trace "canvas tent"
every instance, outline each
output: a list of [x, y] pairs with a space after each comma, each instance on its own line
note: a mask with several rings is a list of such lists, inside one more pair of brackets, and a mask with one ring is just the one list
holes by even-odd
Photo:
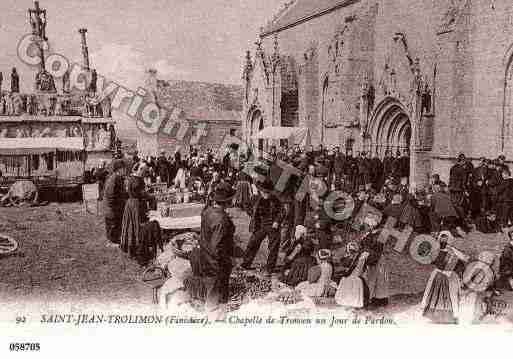
[[288, 140], [289, 146], [297, 144], [301, 147], [305, 148], [303, 147], [310, 145], [310, 134], [308, 128], [294, 127], [283, 127], [271, 126], [265, 128], [252, 136], [252, 139], [259, 140]]

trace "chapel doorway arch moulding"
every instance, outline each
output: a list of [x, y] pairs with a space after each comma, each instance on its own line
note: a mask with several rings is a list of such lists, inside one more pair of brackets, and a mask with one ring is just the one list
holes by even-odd
[[367, 150], [374, 152], [376, 151], [380, 156], [384, 156], [386, 150], [392, 150], [394, 154], [398, 149], [401, 153], [406, 149], [410, 150], [412, 148], [413, 132], [411, 117], [407, 107], [397, 99], [393, 97], [387, 97], [376, 106], [371, 116], [365, 135], [365, 141], [367, 144]]

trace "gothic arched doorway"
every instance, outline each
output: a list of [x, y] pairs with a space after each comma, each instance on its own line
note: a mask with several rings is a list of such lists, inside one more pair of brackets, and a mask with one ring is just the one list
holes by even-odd
[[[263, 117], [261, 111], [257, 109], [257, 110], [253, 111], [251, 115], [251, 118], [249, 122], [250, 142], [251, 140], [252, 147], [254, 147], [253, 135], [264, 129], [264, 122]], [[264, 140], [260, 139], [259, 138], [257, 147], [259, 152], [262, 152], [264, 148]]]
[[412, 129], [410, 120], [407, 109], [398, 101], [394, 99], [389, 98], [378, 105], [369, 124], [369, 133], [371, 140], [371, 149], [372, 153], [377, 152], [380, 156], [384, 156], [386, 149], [391, 150], [395, 155], [398, 150], [402, 154], [406, 149], [410, 150], [412, 138]]

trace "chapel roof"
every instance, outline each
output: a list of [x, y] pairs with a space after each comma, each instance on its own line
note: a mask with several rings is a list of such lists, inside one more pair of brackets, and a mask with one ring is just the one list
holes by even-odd
[[348, 6], [360, 0], [296, 0], [288, 4], [282, 9], [274, 19], [264, 27], [261, 36], [265, 37], [311, 19], [328, 13], [342, 7]]

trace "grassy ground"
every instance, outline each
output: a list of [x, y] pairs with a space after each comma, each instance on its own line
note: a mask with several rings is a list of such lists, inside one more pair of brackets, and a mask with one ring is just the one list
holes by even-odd
[[[20, 248], [17, 254], [9, 257], [0, 258], [0, 302], [4, 310], [55, 309], [69, 308], [78, 310], [84, 308], [139, 308], [151, 305], [152, 290], [138, 280], [142, 269], [117, 249], [106, 247], [102, 217], [84, 213], [80, 202], [68, 204], [51, 204], [45, 207], [35, 208], [0, 208], [0, 233], [12, 236], [19, 242]], [[397, 253], [389, 246], [385, 252], [390, 267], [392, 299], [386, 313], [396, 313], [407, 312], [419, 303], [432, 267], [418, 264], [406, 253]], [[499, 254], [505, 243], [501, 236], [472, 233], [465, 239], [459, 239], [454, 245], [470, 254], [489, 249]], [[237, 227], [238, 244], [244, 249], [249, 238], [248, 228], [248, 217], [239, 211], [229, 210]], [[264, 241], [256, 262], [264, 262], [267, 247]]]

